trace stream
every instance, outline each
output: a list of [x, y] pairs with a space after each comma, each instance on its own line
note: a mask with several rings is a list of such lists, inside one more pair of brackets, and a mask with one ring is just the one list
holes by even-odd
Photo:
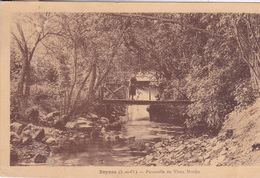
[[[128, 107], [128, 111], [127, 115], [124, 119], [124, 123], [123, 127], [121, 131], [115, 131], [107, 132], [105, 139], [89, 139], [91, 138], [85, 140], [84, 148], [83, 152], [62, 154], [53, 158], [61, 165], [80, 166], [134, 166], [136, 160], [148, 154], [147, 148], [165, 139], [169, 139], [169, 138], [184, 134], [185, 130], [181, 127], [166, 123], [159, 123], [150, 121], [149, 114], [146, 110], [148, 106], [146, 105], [133, 105]], [[138, 99], [144, 99], [148, 97], [148, 93], [143, 90], [138, 90]], [[153, 94], [151, 99], [155, 99], [154, 94]]]

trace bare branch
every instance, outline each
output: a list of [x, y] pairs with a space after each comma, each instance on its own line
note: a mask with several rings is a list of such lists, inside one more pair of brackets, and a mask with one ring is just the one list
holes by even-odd
[[217, 34], [218, 33], [213, 33], [207, 30], [196, 27], [189, 25], [184, 24], [178, 21], [172, 19], [162, 18], [152, 16], [148, 16], [132, 14], [121, 14], [123, 13], [117, 14], [114, 13], [111, 15], [116, 16], [131, 17], [135, 17], [151, 20], [157, 20], [163, 22], [171, 23], [173, 24], [177, 24], [183, 27], [191, 29], [208, 35], [212, 37], [219, 38], [217, 39], [222, 39], [223, 41], [223, 35]]
[[13, 36], [18, 45], [18, 46], [22, 53], [24, 53], [24, 50], [22, 46], [21, 42], [16, 35], [12, 32], [11, 33]]

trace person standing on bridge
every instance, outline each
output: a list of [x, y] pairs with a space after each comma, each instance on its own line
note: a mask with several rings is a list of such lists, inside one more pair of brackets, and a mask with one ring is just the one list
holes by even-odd
[[129, 99], [130, 97], [133, 101], [134, 99], [135, 94], [136, 96], [136, 90], [137, 80], [135, 76], [133, 76], [130, 80], [129, 95]]
[[156, 96], [157, 100], [165, 100], [164, 91], [164, 87], [165, 89], [166, 82], [164, 78], [162, 78], [159, 82], [158, 89], [157, 98]]

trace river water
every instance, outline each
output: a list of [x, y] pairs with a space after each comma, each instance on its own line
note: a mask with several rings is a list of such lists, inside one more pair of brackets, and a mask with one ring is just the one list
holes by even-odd
[[[60, 165], [91, 166], [134, 166], [136, 160], [146, 155], [148, 147], [160, 141], [183, 134], [184, 130], [183, 128], [166, 123], [160, 123], [154, 122], [149, 120], [149, 114], [146, 110], [148, 106], [142, 105], [133, 105], [128, 107], [128, 111], [127, 116], [123, 119], [124, 121], [123, 127], [121, 131], [113, 131], [106, 133], [106, 139], [91, 139], [85, 140], [84, 151], [76, 153], [62, 154], [54, 158]], [[148, 93], [143, 90], [138, 90], [138, 99], [144, 99], [148, 98]], [[155, 99], [153, 94], [151, 99]]]

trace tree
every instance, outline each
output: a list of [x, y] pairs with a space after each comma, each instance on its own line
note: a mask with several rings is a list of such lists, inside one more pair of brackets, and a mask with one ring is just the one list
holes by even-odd
[[[241, 55], [243, 61], [247, 64], [251, 71], [252, 81], [258, 93], [259, 91], [259, 40], [258, 15], [254, 14], [173, 14], [175, 15], [169, 14], [117, 14], [113, 14], [117, 16], [122, 16], [135, 18], [139, 19], [144, 19], [155, 22], [160, 22], [166, 24], [174, 24], [182, 28], [181, 32], [189, 32], [201, 37], [204, 36], [201, 40], [202, 44], [207, 44], [207, 39], [211, 39], [219, 44], [226, 43], [226, 39], [231, 40], [231, 42], [235, 42], [240, 50]], [[196, 44], [200, 42], [191, 40]], [[184, 37], [186, 36], [182, 34]]]
[[[95, 99], [97, 92], [105, 79], [115, 65], [118, 52], [123, 42], [123, 36], [128, 27], [128, 20], [117, 17], [112, 17], [107, 14], [95, 14], [73, 13], [63, 13], [57, 15], [59, 19], [58, 22], [60, 27], [59, 38], [59, 42], [52, 45], [58, 49], [53, 51], [53, 54], [60, 54], [64, 57], [59, 57], [60, 65], [68, 65], [70, 69], [66, 72], [71, 80], [67, 86], [65, 98], [65, 111], [63, 114], [68, 115], [69, 117], [78, 112], [81, 112]], [[61, 50], [69, 52], [67, 53], [68, 60], [64, 60], [67, 58], [62, 54]]]
[[52, 18], [52, 14], [48, 13], [34, 13], [32, 14], [15, 14], [20, 17], [14, 20], [14, 25], [12, 29], [12, 38], [16, 43], [18, 47], [22, 57], [22, 67], [20, 72], [20, 76], [18, 82], [17, 93], [19, 102], [18, 107], [18, 113], [24, 116], [30, 91], [31, 63], [35, 52], [40, 42], [53, 32], [57, 27], [51, 23]]
[[234, 14], [230, 20], [233, 27], [234, 35], [236, 38], [240, 51], [241, 57], [246, 64], [247, 64], [250, 69], [252, 83], [255, 89], [259, 92], [260, 88], [260, 56], [259, 58], [260, 52], [260, 43], [259, 38], [260, 34], [259, 25], [259, 15], [257, 14]]
[[[134, 53], [138, 63], [142, 67], [157, 71], [170, 80], [171, 86], [168, 88], [173, 91], [170, 95], [171, 98], [175, 93], [172, 87], [177, 84], [174, 79], [181, 79], [185, 86], [185, 90], [179, 90], [182, 95], [197, 101], [188, 107], [188, 111], [190, 117], [187, 124], [191, 126], [199, 125], [202, 128], [210, 129], [214, 132], [220, 130], [225, 115], [232, 111], [238, 103], [235, 92], [240, 84], [246, 82], [251, 73], [251, 79], [257, 83], [259, 78], [258, 73], [259, 70], [257, 38], [253, 36], [258, 36], [257, 19], [254, 15], [250, 16], [250, 21], [241, 14], [136, 14], [132, 15], [128, 14], [119, 14], [123, 16], [130, 16], [137, 21], [135, 27], [136, 31], [129, 35], [128, 46], [129, 52]], [[258, 83], [255, 88], [259, 91]]]

